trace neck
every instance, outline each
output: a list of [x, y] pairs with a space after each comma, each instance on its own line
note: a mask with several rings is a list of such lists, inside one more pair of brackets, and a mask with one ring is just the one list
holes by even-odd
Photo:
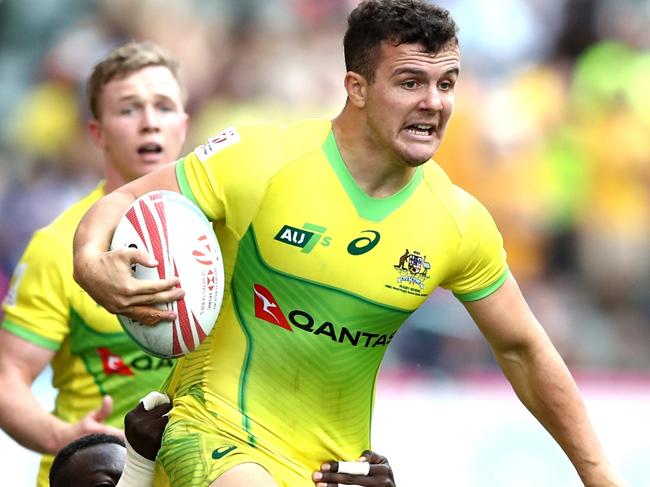
[[346, 106], [340, 115], [333, 120], [332, 128], [337, 145], [342, 158], [351, 175], [358, 185], [367, 195], [378, 198], [391, 196], [399, 191], [411, 180], [417, 168], [407, 164], [385, 148], [374, 143], [369, 133], [367, 125], [364, 120], [360, 120], [360, 114], [353, 113], [349, 106]]
[[104, 190], [105, 194], [107, 194], [122, 186], [128, 182], [122, 177], [112, 164], [105, 160], [104, 163], [104, 175], [105, 183]]

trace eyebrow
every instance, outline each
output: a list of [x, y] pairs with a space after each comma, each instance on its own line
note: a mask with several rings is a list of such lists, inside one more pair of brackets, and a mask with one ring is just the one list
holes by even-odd
[[[426, 76], [427, 72], [421, 69], [408, 67], [403, 67], [405, 68], [400, 68], [396, 70], [393, 74], [393, 76], [398, 76], [404, 74], [409, 74], [421, 76]], [[451, 74], [458, 75], [459, 73], [459, 67], [455, 67], [447, 70], [443, 75], [444, 76], [453, 75]]]
[[[120, 102], [137, 101], [141, 99], [140, 96], [136, 95], [127, 95], [120, 97], [118, 101]], [[159, 98], [160, 99], [174, 103], [176, 102], [172, 99], [172, 98], [167, 95], [159, 93], [158, 94], [154, 94], [154, 99], [156, 102]]]

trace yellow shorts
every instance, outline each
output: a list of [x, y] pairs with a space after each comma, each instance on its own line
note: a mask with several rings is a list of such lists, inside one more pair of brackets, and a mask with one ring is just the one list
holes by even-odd
[[54, 457], [50, 455], [42, 455], [38, 473], [36, 487], [49, 487], [50, 484], [49, 479], [49, 474], [53, 461]]
[[205, 410], [200, 402], [189, 396], [183, 396], [180, 401], [175, 401], [156, 461], [154, 487], [205, 487], [227, 471], [238, 465], [245, 463], [256, 463], [266, 470], [280, 487], [314, 487], [311, 478], [312, 469], [294, 463], [290, 465], [281, 458], [275, 457], [266, 450], [257, 446], [253, 446], [246, 441], [230, 432], [232, 426], [224, 424], [216, 415]]

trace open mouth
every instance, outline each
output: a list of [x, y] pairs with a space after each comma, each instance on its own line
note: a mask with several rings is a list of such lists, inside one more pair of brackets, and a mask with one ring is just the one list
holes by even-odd
[[434, 132], [434, 126], [429, 124], [414, 124], [406, 127], [406, 131], [410, 134], [418, 136], [431, 136]]
[[156, 143], [147, 143], [138, 147], [137, 151], [139, 155], [152, 154], [160, 154], [163, 150], [162, 146], [160, 144]]

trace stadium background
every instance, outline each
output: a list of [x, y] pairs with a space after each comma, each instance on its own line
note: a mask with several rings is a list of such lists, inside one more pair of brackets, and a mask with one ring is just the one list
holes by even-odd
[[[437, 159], [456, 182], [478, 196], [493, 214], [505, 238], [509, 262], [530, 303], [574, 373], [610, 458], [631, 486], [650, 486], [650, 408], [650, 0], [441, 0], [459, 23], [463, 64], [455, 114]], [[114, 45], [128, 39], [157, 41], [180, 59], [190, 97], [191, 129], [187, 150], [227, 126], [244, 121], [265, 120], [285, 122], [305, 117], [336, 116], [344, 100], [341, 40], [347, 14], [356, 0], [105, 0], [0, 0], [0, 296], [5, 296], [11, 272], [33, 230], [47, 222], [92, 187], [98, 178], [100, 158], [86, 134], [83, 83], [92, 65]], [[386, 360], [379, 386], [374, 447], [391, 458], [399, 487], [426, 485], [510, 487], [579, 485], [577, 477], [557, 446], [517, 401], [462, 307], [446, 292], [437, 292], [400, 332]], [[0, 433], [0, 467], [4, 485], [31, 485], [37, 458]], [[48, 370], [34, 386], [37, 395], [48, 408], [52, 401]]]

